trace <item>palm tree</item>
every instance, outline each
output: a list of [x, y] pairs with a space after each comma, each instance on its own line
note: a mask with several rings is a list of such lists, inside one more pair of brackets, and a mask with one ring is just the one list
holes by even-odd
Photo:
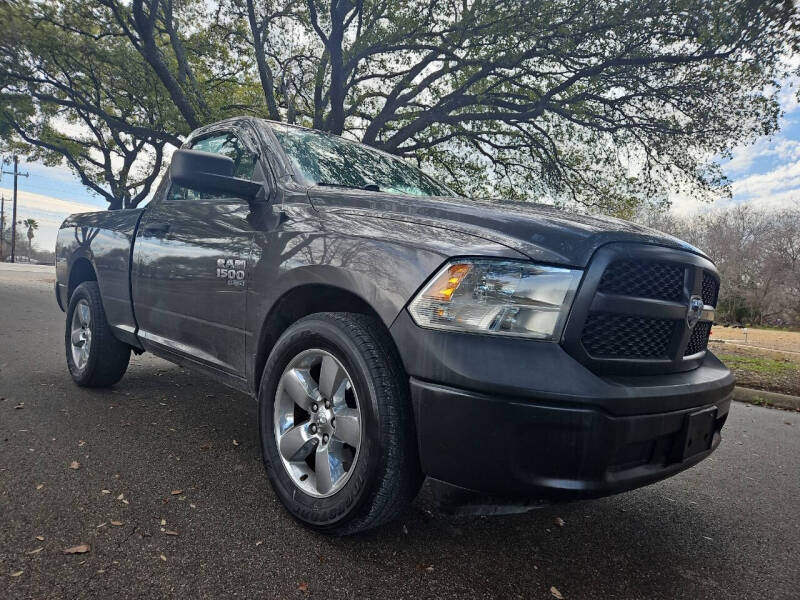
[[32, 240], [34, 237], [34, 230], [38, 229], [39, 226], [37, 220], [29, 218], [22, 221], [22, 225], [27, 228], [27, 235], [29, 243], [29, 250], [28, 255], [29, 263], [32, 259]]

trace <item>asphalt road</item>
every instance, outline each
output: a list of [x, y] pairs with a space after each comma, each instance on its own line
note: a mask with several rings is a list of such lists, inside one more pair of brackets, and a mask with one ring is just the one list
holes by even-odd
[[[799, 598], [800, 589], [800, 414], [735, 404], [720, 449], [701, 465], [659, 484], [611, 498], [545, 508], [524, 515], [460, 519], [438, 515], [426, 489], [403, 519], [378, 531], [357, 537], [332, 540], [305, 530], [286, 515], [269, 486], [262, 467], [257, 436], [255, 403], [248, 397], [147, 355], [135, 358], [124, 380], [112, 390], [90, 391], [73, 386], [66, 369], [63, 346], [64, 316], [56, 306], [46, 272], [11, 272], [0, 268], [0, 598], [476, 598], [550, 598], [553, 585], [566, 598]], [[65, 555], [63, 549], [83, 543], [91, 545], [89, 553]]]

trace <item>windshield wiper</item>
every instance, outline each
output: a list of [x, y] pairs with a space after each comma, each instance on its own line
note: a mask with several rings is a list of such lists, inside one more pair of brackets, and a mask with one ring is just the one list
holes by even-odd
[[353, 189], [358, 189], [372, 191], [381, 191], [378, 185], [373, 183], [369, 183], [363, 186], [352, 185], [348, 184], [324, 181], [320, 181], [315, 184], [319, 186], [337, 187]]

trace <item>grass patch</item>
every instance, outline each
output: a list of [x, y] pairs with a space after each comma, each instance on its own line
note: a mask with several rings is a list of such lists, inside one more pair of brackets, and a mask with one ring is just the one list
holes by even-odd
[[717, 354], [718, 358], [728, 367], [733, 370], [749, 371], [763, 375], [769, 375], [778, 376], [791, 374], [798, 369], [797, 365], [788, 362], [765, 357], [751, 356], [746, 356], [721, 352]]

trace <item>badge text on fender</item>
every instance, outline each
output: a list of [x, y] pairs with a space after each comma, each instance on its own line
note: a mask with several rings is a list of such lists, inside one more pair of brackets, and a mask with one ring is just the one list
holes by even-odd
[[245, 282], [246, 260], [229, 258], [227, 259], [221, 258], [217, 260], [216, 277], [220, 279], [225, 279], [228, 286], [244, 286]]

